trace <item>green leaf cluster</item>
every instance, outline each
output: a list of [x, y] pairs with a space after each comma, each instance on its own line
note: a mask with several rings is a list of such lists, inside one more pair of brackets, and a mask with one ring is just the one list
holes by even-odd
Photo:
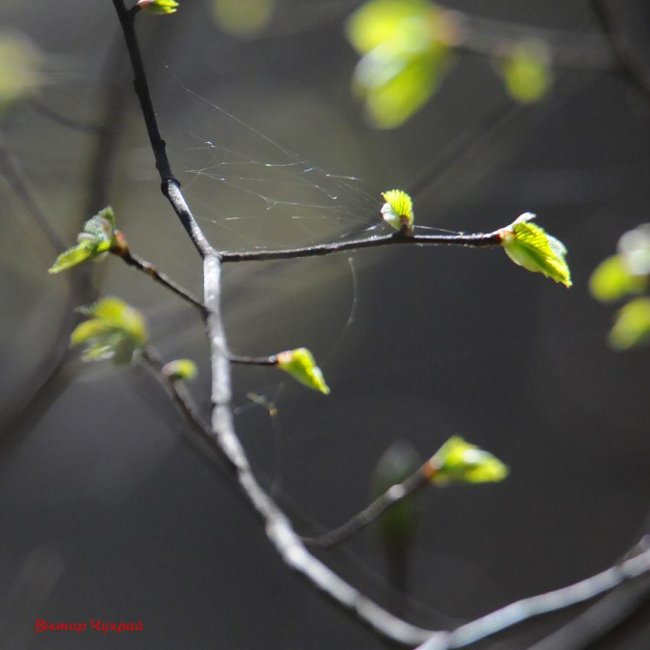
[[432, 471], [430, 480], [437, 485], [446, 485], [450, 483], [474, 483], [499, 482], [505, 479], [508, 474], [508, 469], [498, 458], [457, 436], [453, 436], [439, 449], [429, 462]]
[[279, 368], [290, 375], [294, 379], [311, 389], [318, 391], [324, 394], [329, 394], [330, 390], [325, 381], [322, 371], [318, 367], [312, 354], [307, 348], [300, 348], [282, 352], [276, 355], [277, 364]]
[[83, 232], [77, 236], [77, 245], [68, 249], [59, 255], [50, 269], [49, 273], [58, 273], [78, 265], [90, 259], [98, 258], [111, 250], [118, 245], [116, 237], [115, 218], [112, 208], [110, 206], [103, 209], [84, 224]]
[[498, 231], [502, 239], [502, 246], [509, 257], [517, 264], [532, 272], [538, 272], [555, 281], [563, 284], [569, 288], [572, 284], [570, 270], [566, 262], [567, 249], [562, 242], [550, 235], [541, 227], [530, 222], [536, 216], [527, 212], [517, 218], [511, 225]]
[[[618, 254], [605, 259], [593, 272], [589, 282], [590, 291], [595, 298], [603, 302], [612, 302], [647, 292], [650, 287], [650, 224], [644, 224], [625, 233], [620, 239], [618, 245]], [[627, 349], [650, 341], [650, 298], [641, 296], [632, 299], [617, 312], [614, 326], [610, 332], [609, 339], [611, 346], [617, 349]]]
[[401, 190], [394, 189], [382, 193], [382, 196], [386, 201], [382, 207], [381, 212], [384, 220], [396, 230], [401, 230], [405, 228], [407, 233], [411, 234], [413, 230], [414, 220], [414, 215], [412, 201], [411, 197], [405, 192]]
[[75, 328], [71, 336], [71, 346], [84, 345], [85, 347], [82, 357], [85, 361], [97, 361], [111, 359], [118, 365], [130, 363], [135, 352], [141, 349], [146, 345], [148, 338], [147, 328], [143, 317], [141, 313], [117, 298], [107, 297], [88, 307], [80, 310], [89, 317]]
[[353, 76], [353, 88], [365, 102], [368, 114], [374, 125], [380, 128], [393, 128], [402, 124], [427, 102], [440, 85], [449, 62], [450, 47], [456, 39], [458, 28], [452, 12], [445, 10], [426, 0], [370, 0], [357, 10], [348, 20], [346, 30], [349, 41], [361, 56]]
[[547, 47], [544, 42], [536, 39], [526, 39], [512, 45], [503, 59], [497, 63], [506, 88], [512, 98], [521, 103], [533, 103], [542, 99], [549, 92], [553, 79], [552, 71], [549, 64], [550, 60]]

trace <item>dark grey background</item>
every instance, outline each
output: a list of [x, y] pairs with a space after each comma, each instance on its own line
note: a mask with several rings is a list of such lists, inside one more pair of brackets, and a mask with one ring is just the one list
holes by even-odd
[[[235, 249], [323, 241], [377, 224], [383, 189], [424, 187], [415, 197], [418, 223], [471, 231], [493, 230], [528, 210], [568, 245], [575, 286], [570, 290], [514, 267], [501, 251], [402, 248], [299, 261], [228, 267], [225, 278], [227, 322], [232, 348], [242, 354], [266, 354], [303, 344], [314, 350], [333, 390], [329, 398], [315, 395], [265, 369], [235, 370], [237, 426], [259, 475], [306, 530], [336, 525], [365, 505], [374, 465], [393, 439], [406, 439], [426, 458], [454, 433], [496, 452], [512, 469], [503, 485], [432, 490], [423, 495], [420, 527], [411, 558], [411, 620], [431, 627], [468, 619], [524, 596], [566, 585], [611, 565], [644, 533], [648, 507], [648, 349], [615, 354], [604, 344], [613, 311], [592, 301], [585, 284], [623, 231], [648, 219], [649, 102], [613, 73], [558, 70], [554, 91], [541, 105], [513, 108], [487, 59], [462, 55], [433, 101], [402, 128], [385, 133], [368, 127], [348, 85], [357, 58], [343, 37], [343, 21], [358, 2], [278, 2], [270, 30], [253, 39], [236, 39], [217, 29], [203, 0], [187, 0], [174, 18], [142, 20], [140, 28], [155, 102], [171, 160], [205, 229], [219, 247]], [[27, 401], [67, 314], [70, 277], [46, 275], [55, 253], [8, 184], [1, 180], [0, 284], [2, 451], [0, 459], [0, 575], [3, 648], [169, 648], [380, 648], [386, 645], [291, 574], [271, 550], [260, 527], [229, 483], [182, 441], [183, 422], [156, 383], [141, 370], [69, 362], [34, 402]], [[84, 220], [110, 200], [134, 250], [198, 293], [201, 264], [161, 196], [143, 126], [126, 76], [115, 73], [114, 51], [122, 51], [111, 2], [58, 1], [55, 6], [3, 0], [0, 26], [25, 32], [47, 55], [40, 102], [74, 120], [99, 123], [112, 100], [118, 153], [99, 152], [114, 172], [93, 195], [89, 183], [98, 140], [49, 120], [28, 104], [2, 118], [2, 136], [56, 230], [70, 243]], [[153, 338], [165, 357], [190, 356], [203, 371], [193, 391], [208, 412], [209, 380], [201, 325], [192, 310], [112, 258], [93, 268], [97, 288], [138, 305], [149, 318]], [[452, 5], [486, 16], [577, 33], [599, 29], [587, 2], [467, 2]], [[322, 555], [345, 577], [384, 603], [388, 596], [382, 550], [372, 529], [345, 547]], [[33, 634], [34, 620], [69, 621], [89, 619], [144, 622], [145, 633], [118, 636]], [[647, 648], [647, 614], [597, 648]], [[525, 628], [484, 647], [521, 648], [561, 623], [561, 617]], [[275, 401], [280, 413], [274, 422], [245, 396], [249, 390]], [[343, 182], [327, 174], [359, 178]]]

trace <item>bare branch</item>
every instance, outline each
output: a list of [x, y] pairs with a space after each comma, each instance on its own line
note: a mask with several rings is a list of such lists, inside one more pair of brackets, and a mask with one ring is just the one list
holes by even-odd
[[170, 290], [185, 301], [199, 309], [202, 314], [206, 315], [206, 309], [202, 302], [166, 275], [158, 270], [154, 265], [141, 258], [127, 249], [127, 251], [122, 253], [117, 253], [118, 256], [122, 258], [127, 265], [131, 266], [144, 273], [158, 283]]
[[[616, 69], [646, 96], [650, 96], [650, 69], [644, 64], [642, 59], [635, 51], [635, 47], [627, 35], [621, 31], [619, 16], [604, 0], [592, 0], [591, 5], [597, 18], [600, 23], [605, 34], [609, 40], [614, 59], [618, 65]], [[643, 23], [643, 17], [628, 17], [628, 21], [637, 19]]]
[[493, 247], [501, 245], [501, 236], [497, 231], [486, 234], [467, 234], [463, 233], [432, 235], [414, 234], [410, 236], [399, 231], [388, 235], [375, 236], [353, 240], [327, 243], [302, 248], [270, 250], [257, 250], [237, 252], [221, 252], [220, 256], [223, 263], [249, 261], [262, 261], [282, 259], [303, 258], [321, 256], [339, 252], [401, 244], [424, 245], [444, 245], [474, 247]]
[[[355, 613], [358, 618], [387, 638], [408, 645], [419, 643], [440, 633], [415, 626], [393, 615], [347, 583], [308, 551], [286, 516], [256, 480], [245, 452], [235, 431], [231, 406], [230, 355], [228, 351], [221, 310], [221, 259], [200, 230], [172, 173], [157, 126], [135, 33], [133, 21], [135, 15], [126, 9], [123, 0], [113, 0], [123, 31], [136, 78], [135, 84], [162, 182], [162, 189], [203, 258], [204, 303], [208, 313], [206, 328], [210, 346], [212, 374], [212, 401], [213, 405], [211, 429], [205, 427], [196, 413], [188, 409], [185, 401], [175, 384], [168, 384], [176, 402], [196, 428], [200, 427], [203, 436], [212, 441], [213, 447], [234, 474], [243, 493], [264, 524], [267, 535], [285, 563], [344, 608]], [[155, 364], [155, 359], [150, 356], [144, 358]]]
[[416, 650], [450, 650], [464, 647], [535, 617], [567, 608], [612, 590], [627, 581], [650, 573], [650, 548], [636, 556], [626, 560], [590, 577], [566, 587], [516, 601], [496, 611], [461, 626], [443, 636], [438, 635], [419, 646]]
[[406, 479], [402, 482], [394, 485], [376, 499], [368, 506], [339, 527], [321, 535], [312, 538], [308, 537], [302, 539], [306, 544], [326, 548], [332, 547], [345, 541], [364, 528], [378, 519], [386, 510], [410, 496], [429, 484], [429, 480], [433, 469], [431, 464], [428, 460]]
[[617, 64], [600, 33], [579, 33], [548, 29], [484, 18], [462, 12], [460, 16], [462, 28], [461, 40], [457, 46], [459, 50], [483, 56], [503, 56], [512, 44], [527, 39], [537, 39], [544, 42], [549, 48], [553, 66], [557, 68], [580, 70], [616, 70]]

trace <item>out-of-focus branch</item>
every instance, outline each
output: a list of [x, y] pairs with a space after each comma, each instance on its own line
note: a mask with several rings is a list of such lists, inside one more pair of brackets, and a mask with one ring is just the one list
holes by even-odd
[[451, 631], [434, 637], [419, 646], [415, 650], [449, 650], [465, 647], [535, 617], [571, 607], [612, 590], [626, 582], [650, 573], [650, 549], [623, 561], [597, 574], [566, 587], [516, 601], [487, 615], [465, 624]]
[[61, 238], [51, 225], [49, 220], [34, 197], [21, 169], [19, 164], [7, 150], [1, 139], [0, 141], [0, 175], [4, 176], [9, 185], [32, 216], [38, 227], [43, 233], [54, 250], [60, 250], [65, 247]]
[[601, 25], [604, 33], [609, 40], [613, 56], [617, 64], [616, 69], [620, 72], [636, 87], [647, 96], [650, 97], [650, 66], [643, 64], [636, 55], [634, 46], [630, 41], [627, 35], [620, 29], [617, 12], [605, 0], [590, 0], [595, 14]]
[[595, 33], [580, 33], [548, 29], [484, 18], [462, 12], [458, 14], [461, 27], [461, 37], [457, 46], [459, 50], [474, 54], [491, 57], [503, 55], [511, 44], [526, 39], [536, 39], [544, 42], [548, 48], [554, 68], [585, 70], [612, 70], [617, 68], [616, 59], [609, 50], [601, 34]]
[[650, 600], [650, 578], [646, 578], [621, 586], [563, 627], [528, 649], [529, 650], [582, 650], [587, 648], [625, 621]]

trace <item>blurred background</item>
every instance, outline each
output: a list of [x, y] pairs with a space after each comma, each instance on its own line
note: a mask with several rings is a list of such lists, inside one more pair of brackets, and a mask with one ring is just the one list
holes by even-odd
[[[202, 227], [220, 250], [297, 246], [383, 231], [380, 193], [397, 186], [413, 194], [417, 225], [472, 232], [493, 231], [527, 210], [568, 246], [574, 285], [570, 290], [512, 265], [501, 250], [399, 247], [293, 261], [229, 265], [225, 273], [225, 308], [231, 348], [238, 354], [263, 355], [304, 345], [314, 352], [333, 392], [326, 398], [263, 368], [235, 368], [235, 422], [259, 478], [308, 534], [340, 525], [368, 502], [378, 461], [395, 440], [405, 441], [422, 462], [456, 433], [498, 455], [512, 470], [503, 484], [432, 489], [420, 495], [417, 531], [407, 550], [407, 595], [396, 604], [410, 621], [430, 627], [449, 627], [526, 596], [569, 584], [612, 565], [646, 533], [649, 501], [648, 347], [614, 351], [606, 342], [616, 309], [593, 300], [588, 288], [590, 275], [626, 231], [649, 219], [650, 95], [640, 79], [649, 78], [648, 11], [643, 2], [626, 2], [598, 14], [590, 2], [456, 1], [437, 8], [412, 2], [414, 34], [377, 52], [371, 14], [354, 0], [185, 0], [173, 17], [141, 16], [137, 22], [153, 97], [170, 160]], [[157, 382], [141, 368], [82, 363], [67, 347], [76, 307], [112, 294], [143, 310], [153, 339], [164, 358], [192, 357], [201, 371], [191, 389], [204, 412], [209, 413], [209, 368], [202, 324], [193, 309], [114, 258], [51, 277], [46, 272], [59, 252], [72, 244], [85, 221], [110, 202], [133, 250], [200, 296], [201, 262], [162, 196], [111, 2], [59, 1], [45, 10], [43, 3], [3, 0], [0, 10], [0, 363], [0, 582], [0, 644], [11, 649], [119, 648], [381, 648], [387, 645], [284, 568], [226, 473], [217, 471], [182, 438], [185, 424]], [[342, 575], [384, 605], [397, 603], [381, 536], [372, 526], [346, 544], [319, 555]], [[53, 621], [143, 621], [143, 634], [34, 634], [37, 617]], [[575, 615], [576, 610], [521, 627], [482, 644], [481, 648], [526, 648]], [[591, 648], [648, 648], [650, 633], [647, 608]], [[636, 75], [621, 72], [604, 24], [627, 45]]]

